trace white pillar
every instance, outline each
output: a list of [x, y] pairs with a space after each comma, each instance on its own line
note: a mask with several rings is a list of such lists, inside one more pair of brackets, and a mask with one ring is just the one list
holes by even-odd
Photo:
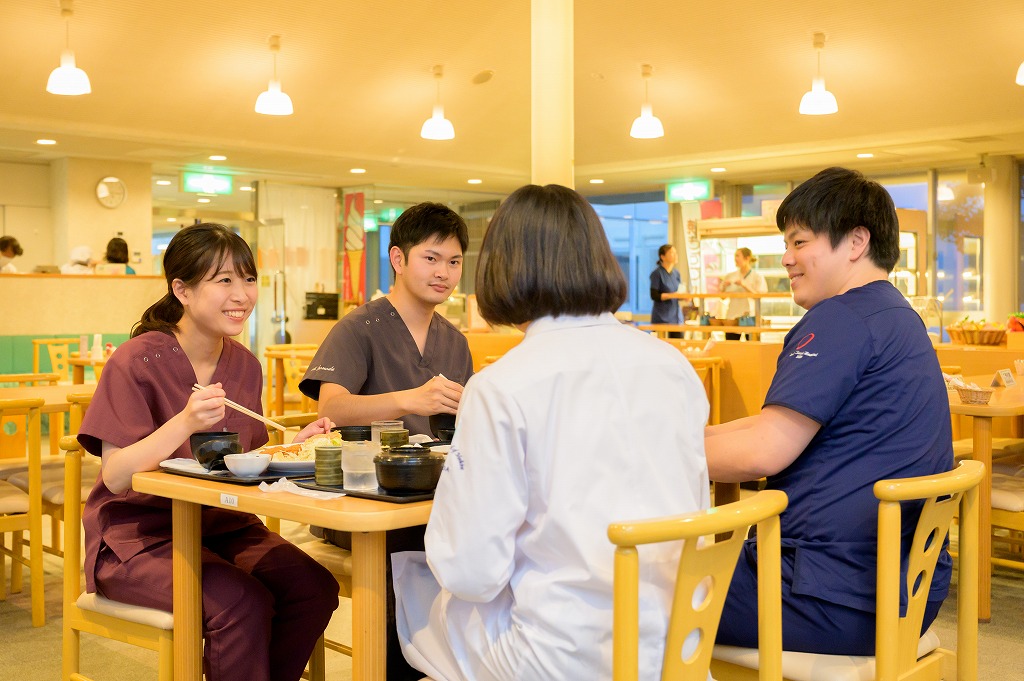
[[985, 184], [982, 266], [983, 307], [987, 319], [991, 321], [1004, 321], [1008, 314], [1017, 310], [1018, 290], [1019, 229], [1020, 223], [1019, 194], [1019, 177], [1014, 159], [1008, 155], [986, 158], [986, 166], [994, 172], [994, 178]]
[[560, 184], [574, 189], [574, 119], [573, 0], [531, 0], [531, 181], [535, 184]]

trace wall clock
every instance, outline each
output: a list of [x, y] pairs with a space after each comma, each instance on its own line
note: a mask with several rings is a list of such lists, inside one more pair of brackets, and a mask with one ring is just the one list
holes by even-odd
[[110, 176], [102, 179], [96, 184], [96, 196], [99, 202], [104, 206], [108, 208], [115, 208], [121, 205], [124, 201], [126, 197], [126, 188], [124, 183], [119, 178]]

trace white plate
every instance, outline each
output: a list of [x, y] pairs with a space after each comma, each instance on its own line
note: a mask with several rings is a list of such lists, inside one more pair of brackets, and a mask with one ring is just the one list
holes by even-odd
[[315, 460], [277, 461], [272, 460], [269, 465], [268, 470], [276, 472], [287, 473], [300, 473], [304, 472], [313, 473], [315, 469]]

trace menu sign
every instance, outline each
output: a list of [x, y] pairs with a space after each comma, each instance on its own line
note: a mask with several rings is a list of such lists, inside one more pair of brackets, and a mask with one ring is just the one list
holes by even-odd
[[997, 371], [991, 384], [993, 386], [997, 386], [1012, 387], [1016, 385], [1015, 379], [1010, 369], [1003, 369]]

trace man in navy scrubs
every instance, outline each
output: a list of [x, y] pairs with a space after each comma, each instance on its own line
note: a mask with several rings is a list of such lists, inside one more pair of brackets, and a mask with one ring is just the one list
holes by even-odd
[[[920, 317], [887, 278], [899, 257], [899, 229], [893, 201], [882, 186], [849, 169], [827, 168], [795, 189], [780, 205], [776, 222], [785, 239], [784, 259], [795, 302], [808, 311], [787, 336], [761, 414], [706, 429], [706, 453], [710, 478], [717, 481], [745, 481], [767, 476], [767, 488], [785, 490], [790, 503], [782, 518], [783, 645], [786, 650], [833, 654], [872, 655], [875, 644], [877, 502], [871, 489], [877, 480], [934, 474], [953, 468], [948, 401], [937, 358]], [[740, 557], [720, 625], [716, 642], [749, 647], [757, 646], [756, 547], [749, 539]], [[952, 561], [943, 549], [928, 599], [924, 628], [932, 622], [948, 592]], [[903, 515], [904, 535], [916, 525], [919, 509], [906, 508]]]

